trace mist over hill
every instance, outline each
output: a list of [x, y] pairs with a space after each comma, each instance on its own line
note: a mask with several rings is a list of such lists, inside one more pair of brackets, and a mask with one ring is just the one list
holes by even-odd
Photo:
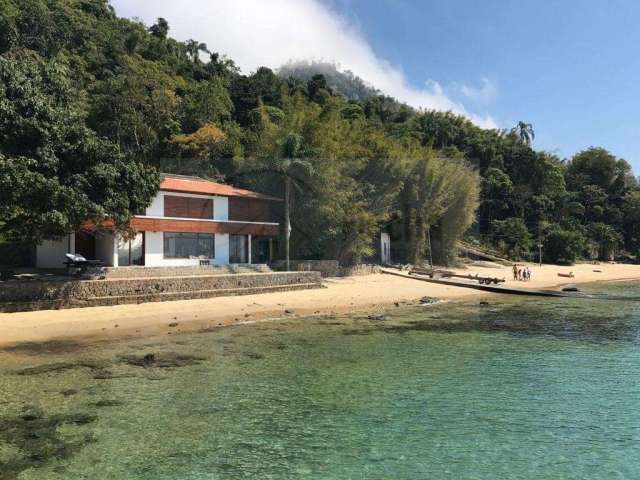
[[295, 78], [305, 83], [312, 79], [313, 76], [320, 74], [324, 76], [328, 85], [334, 93], [340, 94], [352, 101], [363, 101], [371, 97], [382, 95], [380, 91], [367, 82], [348, 70], [341, 70], [339, 65], [330, 62], [310, 61], [293, 61], [284, 65], [277, 70], [277, 74], [284, 79]]

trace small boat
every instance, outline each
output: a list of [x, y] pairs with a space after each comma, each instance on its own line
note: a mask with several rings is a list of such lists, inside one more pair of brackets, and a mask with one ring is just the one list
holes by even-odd
[[574, 278], [574, 276], [573, 272], [569, 272], [571, 273], [560, 273], [556, 274], [560, 277], [573, 278]]

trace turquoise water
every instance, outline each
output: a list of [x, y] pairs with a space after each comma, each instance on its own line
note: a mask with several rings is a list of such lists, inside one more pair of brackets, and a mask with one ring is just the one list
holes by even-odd
[[[359, 316], [285, 320], [185, 334], [175, 332], [160, 338], [85, 347], [69, 342], [41, 346], [27, 345], [0, 354], [0, 479], [581, 479], [640, 479], [640, 307], [639, 303], [552, 299], [491, 298], [482, 307], [478, 301], [394, 310], [382, 321]], [[589, 287], [594, 291], [639, 295], [638, 284], [612, 284]]]

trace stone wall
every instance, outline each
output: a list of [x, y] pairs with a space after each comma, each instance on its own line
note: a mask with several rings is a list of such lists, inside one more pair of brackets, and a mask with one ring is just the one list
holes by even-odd
[[[340, 276], [340, 267], [337, 260], [290, 260], [290, 271], [317, 271], [321, 273], [322, 277], [333, 277]], [[272, 265], [275, 269], [280, 271], [285, 270], [286, 265], [284, 260], [279, 260]]]
[[7, 312], [122, 304], [185, 299], [202, 298], [316, 288], [321, 288], [322, 280], [319, 272], [280, 272], [276, 273], [258, 273], [146, 278], [103, 280], [11, 281], [0, 282], [0, 311]]
[[190, 276], [211, 275], [226, 275], [236, 273], [266, 273], [271, 272], [270, 268], [265, 264], [238, 265], [230, 264], [232, 265], [217, 266], [213, 265], [205, 266], [173, 266], [157, 267], [137, 266], [110, 268], [101, 269], [99, 274], [108, 279], [145, 278], [156, 277]]
[[[373, 264], [362, 264], [346, 267], [340, 266], [338, 260], [290, 260], [290, 269], [293, 271], [319, 271], [323, 278], [330, 277], [356, 276], [380, 273], [380, 266]], [[274, 263], [273, 267], [278, 270], [285, 270], [285, 262], [281, 260]]]

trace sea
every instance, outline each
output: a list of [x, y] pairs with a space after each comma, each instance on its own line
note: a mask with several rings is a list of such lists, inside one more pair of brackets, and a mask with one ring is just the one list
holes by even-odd
[[268, 479], [466, 480], [523, 479], [640, 479], [640, 302], [640, 283], [619, 282], [588, 285], [580, 288], [621, 298], [616, 300], [496, 296], [422, 306], [401, 306], [378, 312], [293, 318], [182, 333], [179, 325], [161, 336], [91, 344], [66, 341], [16, 345], [0, 351], [0, 480], [84, 479], [153, 480]]

